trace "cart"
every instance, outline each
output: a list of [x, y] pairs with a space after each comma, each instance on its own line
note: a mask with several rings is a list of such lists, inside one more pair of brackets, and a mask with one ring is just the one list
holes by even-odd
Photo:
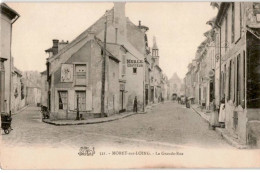
[[42, 105], [41, 107], [42, 119], [49, 119], [49, 112], [47, 107]]
[[5, 134], [9, 134], [12, 129], [11, 126], [12, 117], [7, 113], [1, 113], [1, 128], [4, 130]]

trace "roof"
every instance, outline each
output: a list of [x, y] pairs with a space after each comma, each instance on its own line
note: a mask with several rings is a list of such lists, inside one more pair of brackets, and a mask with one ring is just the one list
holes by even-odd
[[216, 17], [211, 18], [208, 22], [207, 20], [206, 24], [213, 26], [212, 27], [216, 26], [215, 25]]
[[43, 75], [47, 75], [47, 70], [44, 71], [39, 74]]
[[20, 16], [16, 11], [11, 8], [6, 4], [5, 3], [1, 3], [1, 11], [0, 9], [1, 13], [2, 13], [9, 17], [11, 20], [18, 16], [19, 17]]
[[[111, 53], [111, 50], [110, 52], [108, 47], [106, 47], [106, 52], [108, 57], [109, 55], [109, 58], [117, 62], [120, 62], [120, 60], [115, 56]], [[96, 37], [95, 36], [95, 40], [102, 50], [104, 49], [104, 43]]]
[[154, 66], [156, 67], [160, 70], [158, 71], [162, 71], [162, 69], [157, 65]]
[[216, 17], [215, 24], [215, 25], [220, 26], [221, 23], [225, 16], [224, 14], [225, 14], [230, 4], [230, 2], [221, 2], [220, 5], [218, 13]]
[[[49, 62], [51, 62], [63, 55], [66, 52], [71, 49], [75, 49], [68, 54], [73, 54], [73, 52], [75, 52], [79, 49], [91, 39], [93, 40], [93, 38], [89, 37], [89, 34], [94, 35], [94, 37], [99, 44], [100, 47], [103, 48], [103, 43], [100, 38], [99, 40], [98, 36], [104, 29], [104, 27], [105, 15], [104, 15], [100, 18], [92, 25], [77, 37], [65, 47], [58, 52], [58, 54], [54, 55], [46, 60]], [[123, 39], [123, 35], [121, 38], [119, 35], [121, 35], [122, 34], [118, 33], [118, 42], [119, 44], [117, 46], [121, 45], [120, 46], [133, 57], [139, 60], [144, 60], [144, 56], [142, 52], [137, 49], [132, 43], [130, 43], [128, 39]], [[112, 18], [108, 19], [108, 23], [107, 28], [114, 28], [113, 21], [114, 8], [113, 8], [107, 12], [108, 14], [107, 16]], [[58, 69], [59, 64], [66, 60], [66, 58], [62, 58], [51, 68], [50, 73], [52, 73]], [[109, 49], [109, 46], [106, 47], [107, 51], [114, 61], [119, 61], [119, 59], [112, 53], [114, 52]], [[138, 31], [142, 32], [140, 28], [137, 26], [133, 24], [133, 25]], [[127, 23], [133, 23], [128, 19], [130, 18], [126, 18]], [[68, 57], [69, 58], [70, 57], [66, 55], [66, 57]], [[107, 45], [109, 44], [111, 43], [107, 43]]]
[[48, 52], [53, 52], [53, 48], [52, 47], [46, 50], [45, 49], [46, 54]]
[[253, 28], [247, 27], [247, 31], [248, 31], [259, 39], [260, 39], [260, 28]]
[[0, 57], [0, 61], [3, 61], [1, 62], [8, 60], [6, 58]]
[[17, 68], [13, 66], [13, 68], [12, 72], [16, 73], [20, 76], [22, 76], [22, 72]]
[[153, 37], [153, 45], [152, 49], [158, 49], [158, 47], [156, 41], [156, 37]]

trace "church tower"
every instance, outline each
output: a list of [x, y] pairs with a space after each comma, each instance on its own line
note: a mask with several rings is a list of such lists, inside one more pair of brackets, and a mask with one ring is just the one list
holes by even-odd
[[156, 41], [156, 37], [153, 37], [153, 43], [152, 52], [152, 56], [155, 60], [155, 64], [159, 66], [159, 52], [158, 47]]

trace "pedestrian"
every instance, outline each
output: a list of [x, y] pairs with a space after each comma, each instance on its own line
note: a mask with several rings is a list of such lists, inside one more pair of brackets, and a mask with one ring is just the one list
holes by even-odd
[[211, 108], [212, 110], [210, 118], [209, 125], [210, 129], [215, 130], [216, 127], [219, 127], [219, 118], [218, 111], [215, 110], [219, 109], [216, 107], [218, 107], [215, 102], [215, 98], [214, 97], [211, 103]]
[[219, 123], [222, 128], [226, 127], [225, 126], [225, 116], [226, 118], [225, 111], [225, 95], [221, 100], [221, 102], [219, 112]]
[[137, 113], [137, 96], [135, 96], [133, 109], [134, 110], [132, 111]]

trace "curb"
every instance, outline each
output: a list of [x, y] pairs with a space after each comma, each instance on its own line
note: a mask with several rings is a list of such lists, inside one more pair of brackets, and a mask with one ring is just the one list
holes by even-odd
[[227, 142], [228, 143], [238, 149], [248, 149], [248, 146], [246, 145], [240, 144], [234, 140], [229, 135], [225, 134], [221, 128], [216, 128], [215, 131], [223, 137]]
[[[47, 119], [45, 119], [41, 120], [45, 123], [57, 126], [61, 126], [74, 125], [81, 125], [92, 124], [96, 124], [100, 123], [109, 122], [121, 119], [134, 115], [140, 114], [144, 114], [147, 112], [141, 112], [139, 113], [130, 113], [121, 117], [119, 117], [111, 119], [102, 120], [98, 120], [98, 118], [96, 118], [96, 121], [90, 121], [80, 122], [80, 121], [77, 123], [69, 123], [71, 122], [65, 123], [55, 123], [55, 121], [51, 121]], [[95, 120], [93, 119], [88, 119], [91, 120]]]
[[[226, 143], [228, 143], [238, 149], [248, 149], [248, 146], [243, 144], [241, 144], [235, 140], [231, 138], [233, 137], [224, 132], [225, 131], [220, 128], [215, 128], [215, 131], [223, 138], [228, 142]], [[195, 109], [196, 108], [191, 107], [194, 111], [202, 117], [205, 121], [209, 123], [209, 121], [206, 117], [202, 115], [204, 113], [201, 113]]]
[[194, 108], [191, 106], [192, 109], [198, 114], [207, 122], [209, 123], [209, 120], [198, 111]]

